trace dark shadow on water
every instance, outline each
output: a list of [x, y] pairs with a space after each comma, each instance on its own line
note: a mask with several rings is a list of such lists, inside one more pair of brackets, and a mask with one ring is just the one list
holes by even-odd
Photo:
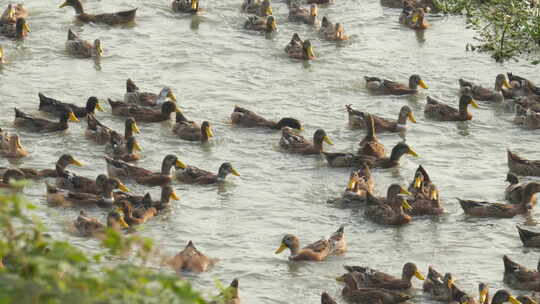
[[197, 31], [199, 28], [200, 22], [201, 24], [201, 19], [199, 15], [193, 15], [191, 19], [190, 28], [192, 30]]
[[426, 41], [425, 38], [425, 30], [416, 30], [415, 32], [417, 41], [422, 44], [423, 43]]

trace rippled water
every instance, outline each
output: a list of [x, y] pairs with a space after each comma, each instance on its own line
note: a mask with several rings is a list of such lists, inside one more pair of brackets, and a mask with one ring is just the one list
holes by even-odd
[[[318, 40], [317, 31], [305, 25], [286, 22], [287, 6], [273, 1], [280, 31], [272, 38], [242, 30], [246, 16], [239, 12], [240, 0], [204, 1], [200, 4], [209, 10], [205, 15], [192, 17], [172, 14], [166, 1], [89, 1], [84, 2], [87, 12], [110, 12], [139, 6], [136, 24], [128, 28], [74, 24], [72, 9], [60, 9], [55, 1], [27, 1], [31, 34], [22, 44], [0, 39], [10, 63], [0, 69], [0, 127], [13, 131], [13, 106], [37, 114], [38, 92], [66, 101], [83, 104], [89, 96], [121, 99], [129, 76], [143, 89], [157, 92], [164, 85], [171, 86], [179, 98], [179, 104], [188, 118], [200, 121], [206, 119], [213, 123], [216, 137], [207, 145], [186, 142], [173, 137], [170, 123], [139, 125], [143, 133], [137, 138], [144, 150], [140, 166], [158, 170], [164, 154], [173, 153], [185, 162], [215, 171], [222, 162], [230, 161], [243, 176], [230, 178], [222, 187], [202, 187], [173, 184], [181, 199], [170, 212], [159, 216], [142, 227], [140, 234], [151, 237], [164, 253], [175, 254], [191, 239], [204, 253], [222, 260], [209, 272], [188, 278], [204, 292], [216, 292], [212, 280], [219, 279], [227, 283], [235, 277], [240, 277], [241, 296], [245, 303], [317, 303], [322, 290], [338, 296], [342, 287], [333, 279], [342, 271], [343, 264], [362, 264], [399, 275], [404, 262], [413, 261], [425, 272], [428, 265], [453, 273], [459, 286], [475, 295], [479, 281], [487, 282], [494, 288], [502, 287], [502, 255], [506, 254], [529, 266], [536, 265], [538, 250], [523, 250], [514, 225], [527, 223], [536, 226], [536, 210], [530, 218], [499, 219], [467, 219], [454, 198], [503, 200], [507, 146], [534, 159], [538, 136], [514, 126], [510, 114], [486, 104], [473, 110], [474, 120], [466, 123], [441, 123], [423, 119], [425, 93], [457, 104], [457, 78], [464, 77], [492, 87], [496, 73], [511, 71], [540, 83], [537, 71], [525, 62], [497, 65], [487, 55], [465, 53], [465, 44], [472, 41], [473, 32], [464, 29], [464, 21], [458, 17], [429, 17], [432, 28], [421, 34], [398, 25], [399, 10], [382, 8], [377, 1], [338, 0], [335, 5], [320, 8], [320, 14], [343, 24], [352, 41], [341, 46]], [[396, 117], [401, 106], [407, 104], [414, 110], [418, 122], [409, 129], [407, 141], [422, 157], [415, 159], [405, 157], [400, 169], [375, 171], [377, 193], [384, 194], [390, 183], [408, 184], [418, 164], [423, 164], [439, 187], [447, 213], [439, 218], [419, 218], [403, 228], [382, 227], [365, 220], [361, 212], [336, 208], [325, 203], [327, 199], [340, 195], [348, 176], [348, 170], [328, 168], [322, 158], [283, 154], [278, 148], [279, 132], [231, 127], [227, 121], [234, 105], [240, 105], [271, 118], [290, 116], [299, 118], [305, 125], [304, 135], [311, 137], [315, 129], [324, 128], [335, 144], [329, 151], [351, 151], [363, 135], [362, 131], [348, 129], [345, 105], [351, 103], [355, 107], [388, 117]], [[38, 135], [20, 131], [23, 143], [31, 153], [27, 158], [8, 165], [51, 169], [59, 155], [68, 151], [88, 165], [73, 171], [90, 178], [105, 171], [104, 148], [84, 139], [85, 120], [61, 134]], [[307, 243], [332, 233], [341, 224], [345, 224], [350, 251], [342, 257], [333, 257], [322, 263], [289, 263], [285, 254], [273, 255], [284, 233], [294, 233]], [[76, 218], [79, 209], [51, 209], [46, 206], [44, 184], [36, 184], [25, 192], [40, 205], [40, 216], [57, 238], [69, 240], [83, 248], [96, 249], [98, 242], [73, 236], [66, 232], [66, 223]], [[364, 88], [363, 75], [369, 75], [404, 81], [413, 73], [419, 73], [431, 88], [420, 95], [409, 97], [370, 96]], [[64, 53], [64, 44], [69, 26], [87, 40], [101, 38], [106, 54], [98, 67], [93, 61], [70, 58]], [[289, 59], [282, 50], [294, 32], [312, 40], [318, 59], [308, 63]], [[110, 112], [97, 114], [99, 120], [122, 131], [123, 119], [111, 116]], [[395, 135], [380, 135], [388, 150], [401, 139]], [[415, 303], [427, 302], [418, 289], [414, 289]], [[135, 184], [127, 185], [142, 194], [149, 189]], [[104, 219], [104, 211], [95, 209], [92, 214]], [[153, 188], [152, 195], [159, 196], [158, 189]]]

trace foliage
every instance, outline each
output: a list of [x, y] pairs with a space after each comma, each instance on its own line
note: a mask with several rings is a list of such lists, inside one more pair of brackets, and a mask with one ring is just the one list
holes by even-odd
[[[177, 275], [159, 273], [143, 266], [152, 252], [152, 245], [150, 240], [136, 236], [125, 237], [114, 230], [107, 231], [102, 243], [108, 254], [88, 254], [66, 242], [56, 241], [46, 234], [42, 225], [28, 214], [34, 206], [26, 202], [22, 196], [14, 192], [0, 195], [0, 253], [4, 264], [0, 270], [0, 303], [163, 303], [202, 304], [206, 303], [199, 293], [193, 290], [188, 282], [182, 281]], [[123, 260], [118, 257], [126, 256], [129, 251], [131, 260], [139, 261], [140, 265], [123, 262], [108, 263], [104, 258]]]
[[477, 43], [468, 45], [468, 49], [490, 53], [495, 60], [500, 62], [525, 56], [533, 59], [533, 63], [537, 63], [540, 58], [540, 11], [536, 0], [439, 0], [436, 4], [443, 12], [451, 14], [462, 14], [466, 16], [467, 26], [476, 31], [475, 39]]

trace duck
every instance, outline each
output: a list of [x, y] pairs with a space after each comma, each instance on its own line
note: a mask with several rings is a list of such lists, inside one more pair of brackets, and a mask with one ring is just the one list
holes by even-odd
[[159, 172], [153, 172], [149, 170], [132, 165], [120, 160], [114, 160], [108, 157], [105, 157], [108, 175], [112, 177], [123, 178], [133, 180], [141, 185], [154, 186], [165, 186], [171, 184], [171, 170], [173, 166], [180, 168], [186, 168], [186, 165], [180, 161], [178, 159], [175, 155], [170, 154], [165, 156], [162, 162], [161, 171]]
[[374, 185], [375, 183], [370, 171], [369, 167], [365, 166], [362, 168], [360, 168], [351, 172], [347, 186], [341, 198], [336, 200], [330, 201], [328, 202], [332, 203], [336, 203], [340, 202], [346, 205], [357, 205], [365, 203], [367, 196], [368, 192], [372, 193], [374, 189]]
[[25, 157], [29, 154], [27, 150], [23, 147], [20, 141], [20, 138], [18, 134], [14, 134], [10, 136], [9, 141], [9, 148], [6, 150], [0, 150], [0, 154], [4, 157], [9, 158], [21, 158]]
[[212, 184], [223, 182], [228, 174], [232, 174], [236, 176], [241, 176], [237, 171], [229, 162], [224, 162], [220, 167], [217, 174], [197, 168], [197, 167], [189, 165], [182, 167], [176, 167], [176, 176], [177, 180], [184, 183], [195, 184], [199, 184], [203, 185]]
[[61, 206], [65, 207], [78, 206], [96, 206], [105, 208], [112, 207], [114, 203], [113, 191], [120, 188], [121, 183], [116, 179], [108, 179], [106, 183], [103, 184], [101, 194], [96, 194], [63, 190], [47, 183], [46, 184], [47, 191], [46, 196], [47, 203], [53, 206]]
[[124, 95], [124, 102], [148, 107], [154, 107], [162, 105], [169, 100], [175, 102], [177, 101], [176, 95], [175, 95], [170, 87], [164, 87], [160, 90], [159, 94], [148, 92], [141, 92], [131, 78], [126, 80], [126, 92]]
[[371, 157], [378, 159], [384, 158], [386, 154], [385, 148], [383, 144], [378, 140], [375, 134], [375, 130], [374, 119], [370, 114], [366, 114], [366, 135], [359, 144], [360, 147], [358, 151], [358, 155], [366, 156]]
[[195, 141], [208, 142], [208, 140], [214, 136], [212, 129], [208, 121], [203, 121], [200, 125], [197, 123], [189, 120], [184, 116], [182, 112], [176, 112], [176, 122], [173, 128], [173, 133], [177, 135], [179, 138], [190, 141]]
[[323, 38], [329, 41], [344, 41], [349, 40], [349, 36], [345, 34], [344, 25], [340, 23], [336, 23], [334, 27], [328, 27], [323, 33]]
[[339, 304], [326, 292], [322, 292], [321, 297], [321, 304]]
[[20, 181], [27, 179], [25, 175], [25, 173], [18, 169], [6, 169], [3, 173], [0, 182], [0, 188], [9, 189], [17, 189], [21, 187], [12, 185], [13, 182]]
[[287, 117], [282, 118], [278, 121], [269, 120], [261, 116], [254, 112], [242, 107], [236, 106], [231, 114], [231, 120], [232, 124], [237, 126], [244, 127], [262, 127], [276, 130], [280, 130], [284, 127], [288, 127], [299, 130], [303, 130], [302, 124], [298, 119]]
[[530, 182], [522, 184], [519, 183], [519, 179], [512, 173], [508, 173], [506, 181], [510, 182], [510, 184], [505, 190], [505, 199], [514, 204], [521, 204], [525, 202], [531, 203], [532, 205], [536, 205], [537, 202], [536, 193], [540, 192], [540, 182]]
[[282, 135], [279, 143], [282, 148], [286, 151], [292, 153], [305, 154], [303, 155], [318, 154], [323, 152], [323, 142], [333, 146], [333, 142], [329, 138], [326, 133], [323, 129], [319, 129], [315, 131], [313, 138], [313, 142], [308, 140], [288, 126], [282, 129]]
[[516, 113], [515, 117], [513, 121], [515, 124], [520, 125], [525, 128], [531, 130], [540, 129], [540, 113], [534, 110], [523, 108], [520, 104], [516, 104]]
[[88, 41], [83, 40], [70, 29], [68, 29], [68, 35], [67, 40], [65, 44], [65, 48], [67, 53], [73, 56], [83, 58], [98, 58], [102, 57], [104, 52], [102, 46], [100, 39], [95, 39], [93, 44]]
[[118, 188], [122, 191], [127, 192], [130, 190], [116, 178], [112, 178], [113, 180], [109, 178], [104, 174], [99, 174], [94, 180], [86, 177], [79, 176], [57, 166], [58, 177], [56, 179], [56, 186], [63, 189], [75, 192], [89, 193], [98, 195], [103, 194], [104, 189], [106, 184], [110, 184], [114, 189]]
[[[403, 106], [400, 110], [397, 120], [393, 120], [387, 119], [371, 114], [374, 121], [375, 129], [375, 133], [381, 133], [385, 132], [398, 133], [405, 132], [406, 128], [407, 120], [413, 123], [417, 123], [416, 119], [410, 107], [408, 106]], [[352, 108], [352, 105], [347, 105], [346, 107], [348, 115], [349, 126], [354, 129], [362, 129], [366, 128], [367, 124], [367, 120], [366, 116], [371, 113], [359, 111]]]
[[365, 217], [379, 224], [388, 225], [401, 225], [409, 223], [411, 221], [411, 217], [402, 210], [412, 208], [408, 203], [406, 199], [399, 195], [408, 195], [412, 194], [398, 184], [392, 184], [387, 191], [387, 196], [384, 198], [378, 198], [368, 192], [366, 200], [366, 208], [364, 213]]
[[14, 122], [15, 126], [27, 129], [33, 132], [43, 133], [47, 133], [61, 131], [68, 129], [68, 120], [75, 122], [79, 122], [79, 121], [72, 111], [68, 108], [64, 106], [64, 112], [60, 117], [58, 122], [51, 121], [44, 119], [35, 117], [31, 115], [25, 113], [15, 108], [15, 120]]
[[521, 157], [515, 153], [511, 152], [508, 148], [507, 153], [507, 157], [508, 161], [507, 161], [510, 172], [518, 175], [531, 176], [540, 176], [540, 160], [529, 160]]
[[295, 48], [293, 47], [289, 48], [290, 42], [289, 44], [286, 48], [286, 51], [289, 57], [296, 59], [303, 60], [312, 60], [316, 58], [316, 56], [313, 50], [310, 40], [306, 40], [302, 42], [301, 43], [301, 48]]
[[157, 215], [157, 210], [153, 207], [135, 210], [132, 205], [129, 201], [124, 200], [116, 203], [120, 208], [125, 216], [126, 223], [131, 226], [140, 225], [145, 223], [156, 215]]
[[74, 225], [80, 236], [84, 237], [99, 236], [105, 233], [107, 228], [111, 228], [117, 231], [130, 227], [125, 221], [123, 215], [115, 211], [112, 211], [107, 214], [106, 220], [106, 224], [101, 223], [95, 218], [89, 217], [84, 210], [81, 210], [77, 218], [74, 223]]
[[200, 9], [199, 1], [197, 0], [173, 0], [171, 4], [171, 9], [172, 7], [173, 12], [185, 13], [194, 14], [202, 13], [204, 11], [201, 7]]
[[406, 26], [414, 30], [424, 30], [430, 27], [425, 18], [426, 11], [422, 7], [414, 8], [413, 7], [409, 8], [405, 6], [400, 16], [400, 22]]
[[35, 179], [43, 177], [54, 178], [58, 178], [58, 172], [63, 172], [69, 165], [73, 165], [79, 167], [84, 167], [83, 163], [78, 160], [70, 154], [62, 154], [55, 163], [55, 169], [46, 169], [38, 170], [31, 168], [20, 168], [25, 174], [27, 178]]
[[533, 247], [540, 248], [540, 233], [531, 231], [523, 228], [519, 226], [516, 226], [517, 229], [521, 240], [525, 247]]
[[477, 103], [471, 96], [467, 94], [468, 95], [461, 95], [459, 102], [459, 110], [453, 107], [435, 99], [427, 95], [426, 101], [427, 101], [424, 111], [425, 116], [432, 119], [442, 121], [465, 121], [472, 120], [472, 115], [468, 111], [468, 106], [471, 105], [476, 108], [479, 108]]
[[17, 20], [21, 18], [28, 18], [28, 12], [26, 8], [21, 4], [15, 4], [9, 3], [4, 11], [0, 17], [0, 25], [5, 24], [12, 24], [16, 23]]
[[517, 215], [522, 214], [529, 214], [533, 206], [531, 203], [513, 204], [493, 203], [485, 201], [464, 200], [459, 198], [457, 198], [465, 214], [470, 216], [481, 217], [511, 218]]
[[187, 271], [200, 273], [205, 272], [210, 268], [217, 263], [217, 259], [210, 258], [197, 249], [192, 241], [190, 240], [182, 251], [181, 251], [172, 259], [171, 263], [174, 269], [178, 272]]
[[412, 297], [406, 294], [390, 290], [378, 288], [361, 288], [356, 277], [360, 274], [354, 273], [346, 273], [341, 279], [346, 285], [342, 290], [342, 296], [348, 303], [367, 303], [390, 304], [394, 304], [406, 302], [408, 300]]
[[166, 121], [171, 119], [171, 113], [180, 111], [174, 102], [168, 101], [161, 105], [161, 110], [156, 110], [118, 101], [114, 101], [110, 99], [107, 99], [112, 109], [112, 114], [116, 116], [133, 117], [136, 121], [152, 123]]
[[430, 282], [431, 286], [429, 290], [430, 297], [434, 300], [444, 302], [451, 302], [455, 300], [455, 294], [456, 288], [454, 284], [454, 279], [451, 273], [447, 273], [443, 276], [437, 273], [436, 272], [437, 276], [431, 277]]
[[15, 24], [1, 24], [0, 27], [0, 34], [1, 34], [9, 38], [16, 39], [24, 39], [31, 32], [28, 24], [25, 18], [18, 18]]
[[394, 146], [389, 157], [377, 158], [369, 156], [352, 154], [353, 153], [338, 153], [322, 152], [326, 159], [329, 166], [334, 167], [358, 167], [366, 165], [370, 168], [378, 168], [385, 169], [397, 167], [399, 166], [401, 157], [406, 154], [416, 157], [420, 157], [409, 145], [404, 142], [400, 142]]
[[376, 77], [368, 76], [364, 76], [366, 83], [366, 88], [371, 92], [376, 94], [389, 95], [409, 95], [418, 93], [418, 88], [419, 86], [424, 89], [428, 89], [428, 87], [418, 74], [414, 74], [409, 77], [409, 84], [407, 85], [392, 81]]
[[306, 24], [318, 26], [320, 22], [318, 18], [318, 6], [316, 3], [312, 3], [309, 9], [302, 7], [299, 3], [295, 2], [296, 3], [291, 3], [289, 10], [289, 20], [294, 21], [302, 22]]
[[140, 130], [137, 125], [133, 117], [129, 117], [125, 120], [124, 137], [117, 132], [106, 126], [97, 120], [94, 115], [87, 115], [87, 129], [85, 133], [86, 138], [90, 139], [100, 145], [104, 145], [110, 143], [112, 137], [116, 143], [124, 141], [128, 138], [140, 133]]
[[94, 96], [89, 97], [86, 103], [86, 107], [81, 107], [74, 104], [69, 103], [65, 103], [60, 101], [46, 96], [42, 93], [38, 93], [40, 101], [39, 106], [39, 110], [44, 112], [49, 113], [57, 117], [61, 117], [67, 108], [71, 109], [71, 110], [77, 118], [85, 118], [88, 114], [95, 115], [95, 110], [102, 112], [104, 111], [99, 102], [98, 98]]
[[430, 293], [435, 283], [442, 278], [443, 278], [443, 275], [441, 274], [432, 267], [434, 266], [428, 266], [428, 272], [426, 278], [423, 283], [422, 290], [426, 293]]
[[178, 200], [180, 199], [172, 187], [169, 185], [161, 187], [161, 196], [159, 201], [154, 201], [149, 193], [147, 193], [143, 196], [135, 195], [123, 192], [115, 192], [114, 195], [115, 202], [119, 202], [125, 200], [129, 202], [136, 208], [142, 207], [147, 208], [152, 207], [159, 211], [166, 209], [170, 206], [170, 200]]
[[248, 18], [244, 24], [244, 28], [250, 30], [259, 31], [263, 32], [270, 33], [277, 31], [277, 25], [276, 20], [274, 16], [270, 15], [271, 16], [264, 17], [252, 16], [248, 17]]
[[445, 212], [441, 204], [437, 187], [431, 180], [427, 172], [420, 164], [415, 173], [413, 181], [409, 185], [408, 191], [411, 192], [411, 196], [407, 201], [411, 205], [412, 209], [405, 211], [410, 215], [414, 216], [425, 215], [439, 215]]
[[419, 270], [415, 263], [409, 262], [403, 265], [401, 277], [395, 277], [391, 275], [368, 267], [360, 266], [343, 266], [348, 273], [354, 273], [359, 274], [356, 278], [361, 288], [379, 288], [393, 290], [399, 290], [410, 289], [412, 286], [412, 278], [415, 277], [420, 280], [425, 280], [424, 275]]
[[125, 140], [125, 146], [123, 142], [120, 143], [116, 142], [114, 137], [111, 137], [112, 155], [114, 160], [121, 160], [125, 162], [134, 162], [139, 160], [141, 156], [137, 153], [143, 150], [142, 149], [136, 139], [132, 135]]
[[59, 7], [62, 8], [70, 6], [75, 10], [77, 20], [84, 23], [101, 23], [106, 24], [111, 26], [118, 25], [126, 24], [134, 22], [137, 10], [137, 8], [129, 10], [112, 13], [92, 14], [88, 14], [84, 12], [83, 6], [80, 0], [65, 0], [65, 2]]
[[521, 96], [532, 96], [536, 95], [536, 96], [540, 95], [540, 88], [531, 81], [523, 77], [514, 74], [509, 71], [507, 74], [510, 85], [510, 90], [504, 90], [503, 93], [509, 93], [504, 98], [513, 98]]
[[344, 236], [344, 226], [339, 226], [341, 227], [327, 239], [322, 239], [316, 242], [301, 248], [299, 239], [295, 235], [287, 234], [282, 239], [280, 246], [275, 252], [276, 255], [288, 248], [290, 251], [290, 256], [287, 258], [291, 261], [322, 261], [330, 256], [343, 254], [347, 249], [347, 245]]
[[504, 74], [497, 74], [495, 81], [494, 89], [489, 89], [465, 80], [461, 79], [458, 80], [460, 87], [460, 91], [467, 87], [469, 88], [473, 98], [480, 101], [488, 101], [500, 103], [504, 100], [503, 92], [503, 88], [510, 89], [511, 87]]
[[509, 286], [513, 289], [520, 290], [525, 290], [540, 291], [540, 261], [538, 264], [536, 270], [531, 270], [513, 261], [506, 255], [503, 256], [504, 272], [503, 281]]
[[228, 304], [241, 304], [241, 302], [239, 294], [239, 282], [237, 278], [235, 278], [230, 284], [228, 288], [224, 289], [217, 298], [221, 300], [216, 300], [209, 303], [211, 304], [221, 304], [219, 303]]

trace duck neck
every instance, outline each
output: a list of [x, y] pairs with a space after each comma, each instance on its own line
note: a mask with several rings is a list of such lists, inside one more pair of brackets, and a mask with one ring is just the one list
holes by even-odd
[[173, 165], [171, 162], [166, 159], [165, 159], [162, 164], [161, 173], [163, 175], [167, 175], [168, 177], [171, 173], [171, 169]]
[[400, 111], [399, 115], [398, 116], [397, 123], [400, 125], [406, 125], [408, 117], [408, 113], [404, 112], [405, 111]]
[[468, 108], [468, 104], [466, 103], [460, 103], [459, 106], [459, 114], [461, 118], [468, 120], [469, 116]]
[[76, 12], [76, 14], [80, 14], [78, 15], [84, 14], [84, 9], [82, 3], [80, 1], [76, 1], [72, 7], [73, 7]]
[[69, 119], [68, 115], [62, 115], [59, 120], [59, 123], [61, 127], [65, 129], [66, 128], [68, 127], [68, 119]]
[[404, 154], [402, 153], [396, 149], [393, 149], [392, 151], [389, 159], [392, 161], [399, 161], [401, 157]]
[[322, 152], [323, 150], [323, 139], [314, 139], [314, 140], [313, 144], [315, 149], [319, 152]]
[[200, 128], [201, 134], [201, 141], [203, 142], [207, 142], [209, 139], [208, 135], [206, 131], [206, 127], [205, 126], [201, 126], [201, 130]]
[[133, 132], [132, 127], [130, 123], [127, 123], [125, 126], [124, 139], [126, 139], [132, 136], [133, 136]]
[[159, 94], [156, 99], [156, 105], [161, 105], [167, 101], [167, 95], [168, 95], [166, 90], [164, 88]]
[[228, 174], [228, 172], [222, 168], [220, 166], [220, 168], [217, 175], [218, 180], [225, 180], [225, 179]]
[[290, 244], [288, 248], [290, 249], [291, 255], [292, 256], [294, 256], [298, 254], [300, 249], [300, 248], [299, 244], [295, 242], [295, 243]]

